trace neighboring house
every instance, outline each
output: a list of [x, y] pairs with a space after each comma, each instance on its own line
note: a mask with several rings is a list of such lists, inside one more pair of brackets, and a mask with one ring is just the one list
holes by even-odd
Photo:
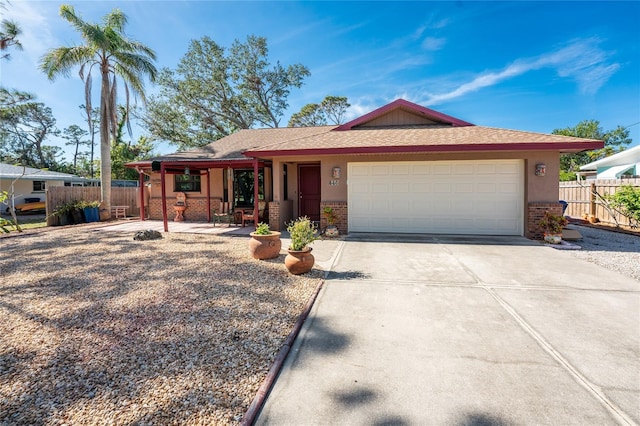
[[619, 179], [625, 177], [629, 177], [640, 176], [640, 146], [636, 146], [613, 155], [590, 163], [580, 167], [580, 171], [577, 175], [589, 179]]
[[47, 187], [58, 186], [84, 186], [90, 184], [92, 180], [70, 174], [0, 163], [0, 191], [7, 191], [9, 195], [13, 194], [13, 200], [10, 199], [0, 205], [1, 212], [5, 212], [10, 205], [17, 205], [36, 200], [46, 202], [45, 191]]
[[558, 199], [560, 154], [603, 148], [603, 141], [478, 126], [403, 100], [396, 101], [340, 126], [242, 130], [201, 148], [128, 164], [143, 174], [151, 175], [149, 218], [165, 219], [165, 230], [179, 191], [187, 195], [186, 220], [200, 221], [211, 220], [211, 209], [218, 209], [221, 202], [230, 202], [236, 208], [252, 208], [256, 199], [268, 201], [268, 221], [272, 229], [280, 230], [292, 219], [305, 215], [316, 221], [322, 221], [320, 213], [325, 206], [332, 206], [338, 217], [337, 225], [342, 233], [358, 232], [433, 233], [540, 236], [536, 224], [544, 211], [562, 212]]

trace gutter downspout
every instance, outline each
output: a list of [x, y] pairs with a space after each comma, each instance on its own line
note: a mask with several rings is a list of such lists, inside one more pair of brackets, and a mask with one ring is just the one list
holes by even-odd
[[164, 228], [164, 232], [168, 232], [167, 206], [166, 205], [166, 197], [165, 174], [165, 166], [164, 162], [161, 162], [161, 196], [162, 208]]

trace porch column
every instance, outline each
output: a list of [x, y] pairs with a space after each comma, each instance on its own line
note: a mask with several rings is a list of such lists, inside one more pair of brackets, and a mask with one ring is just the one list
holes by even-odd
[[273, 201], [279, 201], [283, 200], [282, 181], [282, 164], [278, 159], [274, 159], [272, 163], [272, 175], [273, 197]]
[[166, 198], [165, 175], [165, 166], [164, 162], [161, 162], [161, 198], [163, 218], [164, 228], [164, 232], [168, 232], [168, 220], [167, 215]]
[[145, 196], [144, 191], [145, 190], [144, 183], [144, 175], [142, 170], [138, 168], [139, 178], [139, 191], [140, 213], [140, 220], [143, 221], [145, 220], [145, 211], [144, 200]]
[[210, 185], [211, 187], [210, 174], [210, 169], [206, 169], [207, 189], [207, 222], [210, 223], [211, 221], [211, 190]]
[[[235, 210], [235, 196], [233, 188], [234, 188], [233, 182], [234, 176], [233, 168], [229, 167], [224, 169], [224, 173], [227, 173], [227, 189], [228, 199], [230, 211]], [[224, 198], [222, 201], [224, 202]]]
[[257, 227], [259, 210], [258, 206], [259, 198], [259, 179], [258, 172], [259, 174], [258, 163], [258, 159], [254, 158], [253, 162], [254, 176], [254, 226]]

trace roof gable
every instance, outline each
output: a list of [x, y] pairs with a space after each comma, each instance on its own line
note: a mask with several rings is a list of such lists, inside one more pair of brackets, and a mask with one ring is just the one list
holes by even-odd
[[337, 131], [354, 130], [360, 128], [406, 126], [416, 125], [421, 126], [443, 126], [450, 127], [473, 126], [473, 124], [424, 107], [402, 99], [398, 99], [388, 104], [349, 122], [341, 125], [333, 130]]

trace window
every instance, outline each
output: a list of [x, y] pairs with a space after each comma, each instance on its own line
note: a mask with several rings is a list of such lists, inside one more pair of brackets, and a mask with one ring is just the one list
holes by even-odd
[[33, 181], [33, 192], [44, 192], [45, 190], [46, 185], [45, 181]]
[[174, 192], [201, 192], [201, 184], [200, 175], [189, 174], [191, 175], [174, 175]]

